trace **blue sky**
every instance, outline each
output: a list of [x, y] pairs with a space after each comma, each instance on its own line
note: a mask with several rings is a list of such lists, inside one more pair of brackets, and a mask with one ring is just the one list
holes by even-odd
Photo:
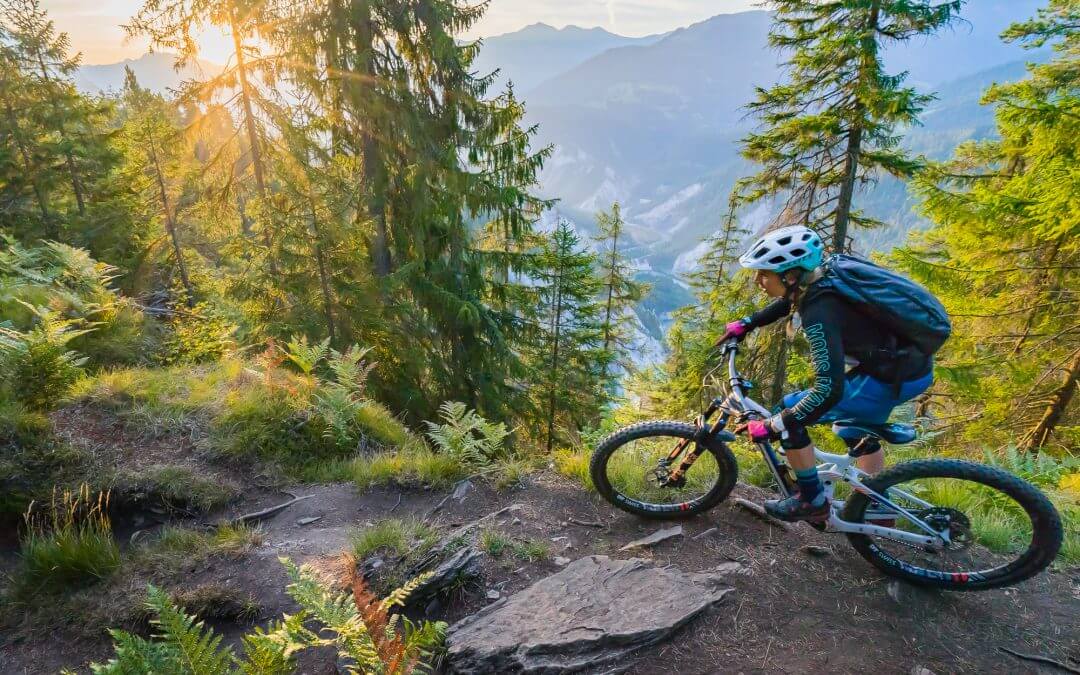
[[[756, 0], [492, 0], [487, 14], [467, 37], [489, 36], [513, 31], [532, 23], [543, 22], [559, 27], [572, 24], [587, 27], [599, 26], [624, 35], [644, 35], [668, 31], [720, 14], [755, 9]], [[144, 41], [126, 41], [121, 26], [141, 4], [141, 0], [42, 0], [42, 6], [49, 11], [59, 30], [69, 33], [74, 49], [83, 52], [83, 63], [107, 63], [140, 56], [147, 50]], [[211, 29], [199, 39], [203, 47], [202, 58], [223, 63], [231, 52], [228, 41]]]

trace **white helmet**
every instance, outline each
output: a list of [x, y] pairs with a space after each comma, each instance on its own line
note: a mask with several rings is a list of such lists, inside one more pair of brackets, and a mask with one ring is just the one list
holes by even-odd
[[745, 269], [764, 270], [782, 273], [794, 268], [801, 268], [810, 272], [820, 265], [823, 255], [823, 245], [819, 234], [804, 226], [799, 225], [786, 227], [767, 233], [759, 239], [739, 258], [739, 262]]

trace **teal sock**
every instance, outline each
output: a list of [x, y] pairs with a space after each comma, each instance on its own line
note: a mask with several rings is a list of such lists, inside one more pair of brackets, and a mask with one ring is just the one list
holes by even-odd
[[799, 486], [802, 501], [817, 505], [824, 499], [823, 486], [816, 467], [812, 467], [804, 470], [797, 470], [795, 473], [797, 483]]

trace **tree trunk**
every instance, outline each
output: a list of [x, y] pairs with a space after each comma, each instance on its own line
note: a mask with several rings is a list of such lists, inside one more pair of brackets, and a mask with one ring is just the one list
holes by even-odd
[[[7, 116], [12, 128], [12, 135], [18, 147], [24, 163], [24, 169], [34, 191], [36, 199], [46, 227], [50, 228], [50, 215], [46, 198], [37, 178], [37, 173], [29, 153], [18, 131], [17, 119], [11, 106], [8, 102], [5, 106]], [[55, 238], [57, 234], [51, 233], [46, 229], [46, 238]], [[49, 237], [49, 233], [54, 236]]]
[[[857, 178], [864, 130], [862, 124], [862, 118], [865, 113], [865, 105], [857, 99], [854, 110], [852, 125], [848, 132], [847, 145], [845, 152], [844, 175], [838, 200], [836, 217], [833, 236], [833, 250], [838, 253], [846, 252], [851, 209], [855, 185]], [[880, 11], [880, 0], [876, 0], [871, 4], [861, 48], [862, 52], [859, 79], [860, 83], [865, 77], [870, 65], [868, 61], [876, 57], [876, 32]]]
[[[604, 351], [608, 351], [611, 339], [611, 325], [614, 289], [616, 281], [617, 249], [617, 244], [619, 231], [616, 225], [612, 235], [612, 243], [611, 256], [609, 262], [607, 293], [604, 326]], [[606, 380], [606, 365], [605, 367], [604, 376]]]
[[385, 188], [378, 144], [374, 136], [369, 130], [364, 130], [363, 175], [370, 191], [368, 202], [367, 215], [373, 221], [375, 228], [375, 237], [372, 243], [372, 258], [374, 274], [380, 278], [388, 276], [393, 268], [386, 217]]
[[1073, 354], [1071, 362], [1066, 371], [1061, 386], [1054, 391], [1044, 412], [1037, 425], [1026, 434], [1020, 445], [1021, 449], [1030, 452], [1037, 452], [1047, 441], [1054, 430], [1061, 421], [1076, 392], [1080, 378], [1080, 349]]
[[315, 252], [321, 293], [324, 306], [324, 312], [327, 324], [328, 335], [332, 344], [336, 342], [336, 334], [333, 313], [333, 298], [329, 280], [329, 275], [325, 257], [325, 252], [314, 200], [309, 193], [308, 198], [311, 211], [311, 229], [315, 242]]
[[552, 452], [554, 427], [556, 412], [556, 406], [558, 379], [558, 360], [561, 335], [561, 311], [562, 299], [561, 270], [556, 285], [556, 303], [553, 318], [553, 330], [552, 363], [550, 375], [550, 397], [546, 447], [548, 454]]
[[[393, 268], [386, 214], [386, 179], [381, 150], [371, 120], [362, 120], [362, 172], [368, 193], [366, 214], [373, 224], [375, 231], [371, 254], [374, 274], [380, 278], [389, 275]], [[357, 38], [356, 50], [361, 55], [357, 62], [362, 80], [350, 84], [353, 98], [360, 98], [356, 88], [377, 81], [373, 52], [374, 33], [369, 15], [354, 19], [354, 28]], [[363, 103], [360, 99], [359, 104], [363, 109]]]
[[859, 161], [863, 129], [857, 121], [848, 134], [848, 141], [847, 145], [843, 180], [837, 206], [837, 214], [834, 229], [832, 247], [835, 252], [842, 253], [846, 251], [851, 208]]
[[[243, 47], [234, 11], [230, 11], [230, 29], [237, 61], [237, 72], [240, 85], [240, 93], [244, 114], [244, 122], [250, 148], [253, 172], [260, 200], [265, 202], [268, 195], [260, 143], [250, 93], [250, 86], [247, 76]], [[272, 228], [264, 221], [262, 230], [263, 236], [263, 243], [267, 250], [267, 258], [269, 270], [272, 276], [276, 277], [278, 273], [273, 250]]]
[[194, 292], [182, 253], [175, 222], [169, 201], [164, 179], [160, 164], [152, 131], [148, 129], [147, 134], [148, 147], [147, 149], [149, 158], [153, 167], [158, 188], [166, 227], [173, 249], [179, 273], [187, 296], [186, 303], [189, 308], [194, 307]]

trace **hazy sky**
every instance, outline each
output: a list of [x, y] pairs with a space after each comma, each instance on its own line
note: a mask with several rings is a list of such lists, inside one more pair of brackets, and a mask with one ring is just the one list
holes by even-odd
[[[755, 8], [758, 0], [493, 0], [486, 15], [468, 37], [488, 36], [513, 31], [532, 23], [543, 22], [559, 27], [571, 24], [587, 27], [600, 26], [623, 35], [643, 35], [667, 31], [723, 13], [737, 12]], [[146, 50], [145, 41], [126, 41], [121, 26], [141, 4], [141, 0], [42, 0], [42, 6], [49, 11], [59, 30], [69, 33], [74, 49], [83, 52], [83, 63], [105, 63], [142, 55]], [[202, 58], [223, 63], [231, 52], [230, 44], [213, 30], [200, 38], [203, 49]]]

